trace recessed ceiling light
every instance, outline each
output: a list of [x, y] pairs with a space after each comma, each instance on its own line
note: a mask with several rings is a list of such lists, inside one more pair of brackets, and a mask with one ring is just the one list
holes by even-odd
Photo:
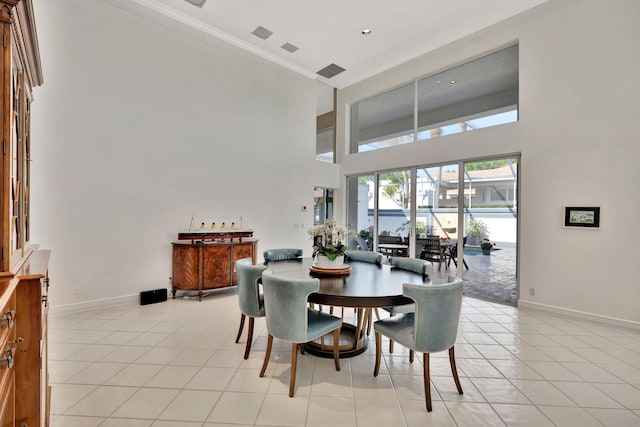
[[362, 32], [363, 35], [369, 35], [371, 34], [371, 30], [369, 29], [363, 29]]
[[456, 85], [457, 82], [454, 80], [452, 80], [448, 83], [452, 86]]

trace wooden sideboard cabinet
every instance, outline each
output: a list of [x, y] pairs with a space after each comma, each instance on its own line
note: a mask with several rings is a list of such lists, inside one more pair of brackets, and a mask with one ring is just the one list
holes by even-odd
[[31, 253], [15, 275], [0, 277], [0, 357], [0, 426], [49, 426], [50, 400], [50, 388], [48, 384], [48, 365], [47, 361], [48, 341], [47, 323], [48, 315], [48, 264], [50, 251], [38, 250]]
[[237, 285], [235, 270], [235, 261], [244, 258], [251, 258], [255, 265], [258, 239], [250, 238], [232, 240], [227, 239], [204, 243], [200, 242], [191, 243], [173, 242], [173, 262], [172, 293], [174, 299], [177, 290], [196, 292], [201, 300], [204, 290], [233, 286]]

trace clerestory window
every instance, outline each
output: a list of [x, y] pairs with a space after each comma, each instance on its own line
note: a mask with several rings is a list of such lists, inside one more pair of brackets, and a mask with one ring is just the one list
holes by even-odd
[[350, 153], [356, 153], [426, 140], [462, 132], [514, 122], [518, 120], [519, 75], [518, 70], [518, 46], [515, 45], [433, 75], [418, 80], [354, 104], [351, 109]]

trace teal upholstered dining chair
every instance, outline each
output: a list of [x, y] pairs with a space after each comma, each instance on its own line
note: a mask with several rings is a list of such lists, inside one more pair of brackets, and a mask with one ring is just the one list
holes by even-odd
[[403, 314], [378, 321], [374, 323], [376, 346], [376, 354], [374, 376], [378, 376], [380, 367], [381, 349], [381, 336], [383, 335], [397, 342], [406, 347], [424, 354], [423, 370], [425, 397], [427, 412], [432, 410], [430, 383], [429, 353], [448, 350], [452, 374], [459, 394], [463, 394], [457, 372], [455, 361], [454, 347], [457, 336], [463, 290], [463, 283], [461, 279], [449, 275], [447, 284], [441, 285], [431, 285], [403, 284], [403, 294], [415, 301], [415, 312]]
[[292, 351], [290, 381], [289, 396], [293, 398], [295, 385], [297, 357], [297, 352], [299, 345], [316, 339], [333, 331], [333, 353], [336, 370], [340, 371], [340, 366], [338, 348], [342, 319], [338, 317], [307, 307], [308, 296], [319, 289], [319, 279], [293, 279], [274, 275], [269, 268], [263, 272], [262, 278], [268, 339], [264, 362], [259, 376], [264, 377], [269, 360], [274, 337], [287, 341], [292, 342]]
[[346, 253], [347, 260], [359, 261], [373, 263], [378, 265], [382, 265], [383, 256], [381, 253], [363, 250], [348, 250], [344, 252]]
[[[432, 265], [420, 259], [401, 257], [389, 257], [389, 263], [394, 267], [400, 269], [414, 272], [420, 274], [426, 279], [432, 271]], [[391, 316], [402, 313], [407, 313], [412, 312], [416, 309], [414, 304], [408, 304], [397, 306], [384, 308], [385, 311], [389, 312]], [[393, 354], [394, 345], [394, 341], [390, 339], [389, 348], [389, 352]], [[410, 354], [410, 362], [413, 362], [414, 357], [414, 353], [411, 349]]]
[[[420, 259], [401, 257], [389, 257], [389, 263], [394, 267], [400, 269], [414, 272], [420, 274], [426, 279], [432, 271], [432, 265]], [[413, 312], [415, 308], [414, 304], [408, 304], [397, 306], [384, 308], [392, 315], [402, 313]], [[392, 352], [392, 348], [390, 348], [390, 352]]]
[[414, 272], [420, 274], [424, 277], [428, 277], [432, 270], [432, 266], [428, 263], [423, 260], [414, 258], [400, 257], [390, 257], [388, 261], [393, 267], [405, 270]]
[[254, 327], [254, 319], [257, 317], [264, 317], [265, 313], [264, 309], [263, 296], [259, 291], [259, 283], [262, 273], [267, 267], [263, 265], [252, 265], [252, 258], [244, 258], [236, 261], [236, 270], [238, 291], [239, 303], [241, 314], [240, 324], [237, 336], [235, 342], [238, 343], [242, 333], [246, 317], [249, 317], [248, 331], [244, 359], [248, 359], [252, 343]]
[[[379, 266], [381, 265], [384, 257], [381, 253], [364, 250], [347, 250], [345, 252], [347, 260], [366, 262], [378, 265]], [[365, 309], [364, 317], [367, 324], [367, 336], [370, 332], [372, 321], [372, 310], [369, 308]], [[375, 312], [378, 319], [380, 318], [377, 308], [376, 307]]]
[[289, 248], [279, 248], [277, 249], [268, 249], [263, 252], [264, 262], [266, 264], [273, 261], [290, 260], [301, 258], [303, 254], [303, 249]]

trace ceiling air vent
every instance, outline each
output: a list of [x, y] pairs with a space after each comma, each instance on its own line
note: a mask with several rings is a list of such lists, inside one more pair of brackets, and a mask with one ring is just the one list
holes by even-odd
[[326, 78], [331, 78], [336, 75], [344, 71], [345, 71], [345, 69], [337, 65], [332, 63], [326, 67], [316, 73]]
[[291, 53], [293, 53], [299, 49], [298, 47], [292, 44], [287, 42], [281, 46], [281, 48]]
[[201, 8], [203, 7], [207, 0], [185, 0], [188, 2], [192, 4]]
[[270, 37], [273, 33], [273, 32], [261, 26], [257, 26], [252, 33], [254, 35], [260, 38], [265, 40]]

